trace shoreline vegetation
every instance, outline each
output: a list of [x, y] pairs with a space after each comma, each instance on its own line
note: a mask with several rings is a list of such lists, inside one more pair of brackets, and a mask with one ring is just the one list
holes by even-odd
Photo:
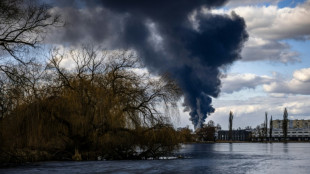
[[[38, 79], [38, 84], [30, 88], [17, 84], [9, 78], [3, 89], [5, 101], [9, 101], [6, 107], [9, 109], [0, 116], [0, 162], [29, 162], [51, 160], [96, 160], [98, 156], [108, 160], [137, 159], [157, 158], [168, 155], [178, 148], [180, 143], [189, 138], [190, 130], [183, 130], [185, 137], [175, 130], [170, 122], [170, 114], [159, 111], [159, 107], [165, 107], [167, 111], [173, 109], [181, 95], [181, 91], [167, 75], [156, 79], [146, 74], [137, 74], [133, 69], [140, 65], [138, 60], [133, 59], [131, 52], [120, 51], [108, 56], [98, 56], [102, 53], [89, 47], [82, 47], [80, 51], [71, 50], [61, 55], [56, 51], [48, 65], [35, 65], [41, 75]], [[59, 55], [74, 60], [79, 68], [69, 71], [59, 67], [62, 59], [58, 59]], [[85, 66], [95, 68], [90, 70], [84, 70]]]
[[[50, 12], [50, 8], [45, 4], [41, 4], [37, 1], [1, 0], [0, 5], [0, 25], [1, 53], [0, 62], [0, 163], [18, 163], [51, 160], [95, 160], [99, 157], [109, 160], [138, 159], [158, 158], [172, 154], [184, 140], [172, 126], [170, 119], [177, 111], [177, 104], [183, 93], [168, 74], [160, 74], [155, 77], [146, 72], [140, 71], [144, 67], [135, 52], [126, 50], [111, 50], [107, 51], [93, 44], [86, 44], [73, 47], [52, 47], [49, 53], [40, 49], [41, 43], [49, 30], [56, 27], [61, 27], [64, 23], [59, 15]], [[36, 54], [41, 51], [45, 53]]]
[[[58, 47], [51, 49], [48, 55], [40, 57], [40, 44], [51, 27], [58, 27], [64, 25], [59, 15], [51, 14], [48, 5], [28, 1], [0, 0], [0, 7], [0, 40], [1, 55], [0, 60], [0, 166], [7, 166], [29, 162], [48, 161], [73, 161], [100, 160], [130, 160], [157, 159], [170, 156], [185, 142], [193, 142], [194, 138], [189, 129], [175, 130], [171, 123], [171, 118], [178, 113], [177, 103], [181, 98], [182, 92], [179, 86], [166, 74], [160, 74], [155, 77], [142, 71], [143, 63], [138, 60], [136, 52], [125, 50], [107, 51], [91, 44], [87, 44], [71, 48]], [[214, 132], [207, 131], [212, 137]]]

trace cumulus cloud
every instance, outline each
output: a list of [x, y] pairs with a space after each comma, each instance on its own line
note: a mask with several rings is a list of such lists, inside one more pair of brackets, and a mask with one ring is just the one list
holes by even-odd
[[281, 75], [276, 73], [271, 76], [262, 75], [262, 76], [257, 75], [248, 73], [244, 74], [229, 74], [222, 77], [222, 86], [221, 91], [228, 94], [231, 93], [241, 91], [245, 89], [255, 89], [259, 86], [263, 86], [263, 90], [273, 97], [282, 97], [288, 94], [293, 94], [310, 95], [310, 68], [303, 68], [305, 69], [300, 69], [293, 72], [291, 79], [287, 79], [282, 77]]
[[222, 79], [222, 92], [227, 93], [232, 93], [236, 91], [239, 91], [243, 89], [255, 89], [257, 86], [265, 84], [270, 82], [274, 80], [270, 77], [266, 76], [260, 76], [253, 74], [230, 74]]
[[226, 7], [234, 7], [244, 5], [242, 6], [249, 5], [265, 4], [267, 4], [265, 3], [272, 4], [276, 4], [280, 1], [278, 0], [230, 0], [226, 5]]
[[276, 6], [261, 6], [263, 7], [254, 6], [238, 7], [233, 9], [236, 13], [245, 18], [250, 33], [261, 38], [271, 40], [296, 39], [309, 39], [310, 33], [310, 23], [309, 19], [310, 15], [310, 11], [308, 10], [310, 6], [310, 1], [308, 1], [294, 8], [285, 7], [287, 8], [279, 8]]
[[284, 42], [271, 40], [267, 40], [260, 38], [255, 38], [253, 35], [246, 44], [244, 49], [242, 52], [243, 61], [263, 61], [261, 60], [272, 61], [276, 62], [289, 63], [300, 62], [299, 53], [295, 51], [292, 51], [290, 46], [286, 43]]
[[290, 39], [305, 40], [310, 40], [310, 10], [309, 12], [310, 4], [310, 0], [309, 0], [293, 8], [289, 7], [284, 8], [280, 8], [274, 5], [266, 6], [251, 6], [249, 5], [232, 8], [228, 10], [221, 9], [211, 11], [214, 13], [229, 13], [234, 10], [239, 15], [245, 19], [250, 37], [242, 53], [243, 59], [245, 61], [249, 61], [266, 60], [277, 61], [285, 63], [291, 62], [295, 62], [300, 60], [298, 53], [291, 50], [290, 46], [282, 40]]
[[[289, 118], [300, 119], [310, 119], [310, 68], [303, 68], [295, 71], [290, 79], [285, 78], [278, 74], [274, 74], [271, 76], [260, 76], [252, 74], [234, 74], [228, 75], [226, 79], [222, 79], [222, 92], [227, 93], [219, 98], [214, 100], [213, 105], [216, 109], [215, 111], [206, 121], [212, 120], [221, 124], [223, 129], [228, 129], [228, 116], [230, 111], [235, 112], [234, 124], [234, 128], [249, 126], [254, 127], [264, 122], [264, 113], [268, 111], [268, 116], [272, 115], [274, 119], [282, 119], [284, 108], [288, 108]], [[273, 61], [287, 63], [300, 61], [299, 54], [291, 49], [290, 45], [285, 41], [288, 39], [303, 40], [310, 41], [310, 10], [310, 2], [309, 0], [294, 7], [280, 8], [276, 6], [277, 2], [269, 6], [261, 6], [262, 3], [268, 2], [268, 0], [259, 2], [254, 0], [253, 4], [246, 1], [245, 5], [238, 0], [227, 4], [228, 9], [222, 9], [212, 10], [212, 13], [228, 13], [234, 11], [245, 19], [250, 37], [242, 52], [243, 57], [242, 61]], [[261, 89], [265, 92], [253, 96], [243, 89], [254, 89], [255, 94]], [[229, 94], [240, 90], [241, 98], [239, 93]], [[244, 99], [243, 94], [251, 96]], [[261, 85], [262, 88], [256, 88]]]
[[293, 75], [295, 79], [296, 79], [303, 82], [310, 82], [310, 68], [306, 68], [299, 70], [295, 71]]
[[[75, 45], [87, 40], [102, 44], [108, 49], [131, 49], [136, 51], [143, 64], [153, 74], [167, 74], [179, 85], [183, 92], [184, 96], [184, 104], [189, 112], [191, 120], [196, 127], [200, 127], [208, 115], [214, 111], [211, 97], [218, 97], [220, 90], [220, 68], [231, 65], [235, 61], [241, 58], [240, 54], [244, 44], [248, 37], [244, 20], [234, 13], [221, 15], [201, 13], [199, 9], [203, 7], [210, 9], [219, 7], [226, 3], [226, 0], [210, 0], [206, 1], [196, 0], [183, 0], [178, 2], [162, 0], [137, 0], [133, 1], [115, 0], [85, 1], [87, 0], [71, 0], [75, 3], [72, 7], [66, 2], [54, 0], [54, 10], [62, 13], [67, 23], [62, 32], [56, 33], [59, 35], [57, 41]], [[195, 18], [197, 25], [194, 29], [188, 18], [193, 11], [197, 11]]]
[[249, 126], [254, 127], [264, 122], [264, 116], [265, 112], [268, 112], [268, 117], [273, 116], [273, 119], [283, 119], [283, 112], [284, 108], [287, 108], [289, 116], [298, 119], [310, 119], [310, 96], [283, 95], [282, 97], [278, 96], [277, 97], [267, 96], [254, 97], [247, 100], [235, 99], [237, 100], [232, 100], [214, 99], [214, 105], [216, 108], [215, 113], [210, 116], [206, 121], [212, 120], [217, 123], [221, 124], [223, 129], [228, 129], [228, 116], [230, 111], [233, 111], [235, 115], [233, 124], [234, 128]]
[[293, 73], [293, 77], [291, 80], [287, 81], [280, 81], [272, 82], [271, 84], [267, 84], [263, 85], [263, 87], [266, 92], [275, 93], [284, 93], [297, 94], [310, 95], [310, 68], [307, 68], [303, 69], [297, 70]]

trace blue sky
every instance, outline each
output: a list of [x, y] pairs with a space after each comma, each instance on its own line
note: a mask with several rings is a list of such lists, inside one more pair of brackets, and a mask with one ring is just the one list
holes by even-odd
[[[201, 24], [197, 12], [201, 14], [218, 14], [233, 19], [232, 12], [243, 18], [246, 24], [246, 29], [249, 37], [241, 52], [242, 59], [237, 61], [233, 58], [234, 63], [228, 67], [221, 67], [223, 73], [221, 77], [222, 84], [220, 96], [213, 99], [212, 105], [216, 109], [205, 121], [212, 120], [222, 125], [223, 129], [227, 129], [229, 112], [233, 111], [235, 115], [234, 128], [249, 126], [255, 127], [264, 121], [264, 113], [268, 112], [275, 119], [282, 119], [284, 107], [288, 109], [289, 119], [310, 119], [310, 26], [310, 0], [230, 0], [224, 6], [213, 9], [200, 8], [202, 4], [211, 1], [183, 1], [187, 3], [179, 6], [174, 3], [168, 8], [163, 8], [162, 14], [170, 14], [173, 18], [158, 14], [154, 8], [162, 8], [157, 4], [167, 5], [175, 0], [167, 1], [147, 1], [147, 3], [139, 3], [142, 1], [135, 1], [135, 8], [128, 7], [124, 8], [128, 4], [120, 0], [110, 4], [105, 1], [101, 3], [84, 3], [89, 1], [78, 0], [64, 1], [54, 0], [56, 1], [45, 0], [55, 5], [53, 11], [61, 13], [66, 20], [67, 24], [63, 30], [53, 33], [47, 42], [65, 47], [73, 43], [73, 45], [92, 40], [100, 44], [107, 49], [119, 49], [124, 47], [124, 43], [130, 43], [133, 50], [140, 52], [145, 61], [166, 61], [167, 56], [172, 60], [170, 64], [152, 63], [158, 71], [174, 69], [177, 64], [185, 64], [189, 66], [190, 61], [194, 66], [190, 67], [196, 70], [200, 65], [189, 56], [180, 56], [179, 52], [186, 53], [198, 50], [208, 54], [201, 49], [209, 49], [206, 45], [198, 45], [185, 49], [177, 44], [170, 44], [180, 40], [183, 44], [190, 43], [187, 39], [179, 40], [182, 35], [171, 35], [176, 27], [171, 27], [172, 24], [182, 27], [185, 21], [176, 21], [177, 16], [186, 12], [187, 19], [195, 34], [199, 34], [196, 27]], [[204, 64], [202, 69], [197, 70], [198, 74], [187, 79], [183, 76], [176, 75], [179, 81], [187, 81], [183, 84], [204, 84], [204, 86], [218, 86], [213, 82], [217, 81], [218, 74], [210, 73]], [[188, 111], [184, 112], [180, 101], [180, 118], [173, 121], [176, 127], [188, 125], [193, 128]], [[188, 106], [196, 106], [198, 102], [200, 107], [190, 107], [195, 111], [208, 105], [208, 101], [205, 105], [198, 101], [200, 96], [194, 96], [195, 100]], [[204, 55], [206, 59], [199, 59], [209, 61], [220, 59], [222, 54], [218, 54], [216, 59], [209, 55]], [[180, 14], [175, 14], [169, 8], [178, 6]], [[127, 20], [133, 21], [137, 24], [132, 30], [130, 23], [121, 23]], [[205, 26], [213, 25], [212, 21], [206, 21]], [[220, 35], [222, 30], [216, 30], [216, 34], [208, 36]], [[194, 92], [194, 94], [201, 94], [212, 89], [203, 91]], [[192, 83], [194, 78], [200, 79], [199, 83]], [[192, 95], [190, 86], [188, 95], [184, 97]], [[165, 29], [161, 28], [163, 24], [168, 24]], [[195, 7], [186, 8], [198, 2]], [[204, 93], [210, 96], [214, 96], [214, 93]], [[124, 32], [129, 26], [130, 32]], [[197, 114], [201, 120], [203, 114]], [[223, 52], [231, 53], [229, 49]], [[232, 39], [228, 36], [227, 40]], [[161, 67], [170, 67], [165, 69]]]
[[[222, 91], [219, 97], [213, 99], [213, 105], [216, 111], [207, 118], [206, 122], [212, 120], [221, 125], [223, 129], [227, 129], [229, 111], [232, 110], [235, 114], [234, 128], [249, 126], [254, 127], [264, 122], [264, 113], [268, 111], [269, 115], [273, 115], [273, 119], [281, 119], [282, 117], [284, 108], [287, 107], [290, 119], [310, 119], [310, 32], [310, 1], [302, 0], [297, 1], [291, 0], [275, 1], [265, 0], [256, 0], [250, 1], [244, 0], [230, 1], [225, 7], [214, 10], [215, 13], [224, 13], [229, 14], [232, 10], [245, 19], [250, 37], [243, 50], [242, 59], [236, 62], [224, 72], [227, 77], [222, 79]], [[180, 125], [190, 124], [186, 119], [186, 114], [182, 113], [182, 117]]]
[[305, 68], [309, 67], [310, 63], [310, 49], [309, 51], [310, 45], [310, 41], [296, 40], [288, 40], [284, 41], [287, 43], [291, 46], [291, 50], [299, 53], [300, 61], [300, 62], [289, 63], [285, 63], [268, 61], [246, 62], [242, 61], [242, 60], [237, 62], [232, 66], [230, 68], [230, 72], [233, 73], [253, 73], [259, 75], [265, 75], [270, 74], [274, 71], [282, 72], [284, 74], [289, 75], [287, 76], [292, 75], [292, 72], [297, 69]]
[[293, 7], [291, 8], [297, 7], [295, 6], [301, 3], [305, 2], [305, 0], [283, 0], [279, 2], [278, 2], [277, 6], [280, 8], [289, 7]]

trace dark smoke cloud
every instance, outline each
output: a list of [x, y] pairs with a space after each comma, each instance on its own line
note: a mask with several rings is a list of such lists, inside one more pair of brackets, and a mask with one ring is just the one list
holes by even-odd
[[[179, 84], [183, 91], [185, 99], [183, 104], [190, 113], [190, 119], [196, 128], [202, 126], [208, 114], [212, 113], [216, 110], [212, 107], [212, 97], [217, 97], [220, 91], [221, 82], [219, 78], [220, 74], [219, 68], [229, 65], [236, 60], [241, 58], [240, 54], [243, 44], [248, 38], [245, 28], [245, 21], [234, 13], [230, 15], [217, 15], [209, 13], [202, 13], [201, 8], [209, 9], [223, 5], [226, 0], [100, 0], [90, 1], [76, 0], [71, 2], [72, 6], [68, 3], [53, 1], [58, 8], [64, 15], [68, 24], [60, 40], [73, 44], [87, 39], [91, 39], [100, 43], [104, 42], [112, 49], [122, 48], [133, 49], [137, 51], [150, 72], [159, 74], [168, 73]], [[194, 20], [197, 26], [196, 29], [188, 18], [195, 11], [196, 13]]]

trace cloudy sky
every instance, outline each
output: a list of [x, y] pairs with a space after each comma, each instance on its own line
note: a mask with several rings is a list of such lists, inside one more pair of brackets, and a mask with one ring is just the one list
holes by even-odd
[[269, 116], [272, 115], [274, 120], [283, 118], [283, 111], [286, 106], [290, 119], [310, 119], [310, 38], [310, 0], [282, 0], [277, 1], [271, 0], [258, 0], [254, 1], [238, 0], [229, 3], [224, 7], [213, 10], [216, 13], [224, 14], [233, 11], [245, 19], [249, 38], [242, 51], [242, 59], [237, 61], [226, 71], [226, 75], [222, 79], [222, 86], [220, 96], [213, 100], [213, 105], [216, 109], [215, 113], [208, 117], [207, 120], [213, 120], [217, 123], [221, 124], [224, 129], [228, 129], [228, 114], [231, 109], [235, 113], [234, 124], [235, 128], [241, 127], [242, 128], [248, 125], [254, 127], [264, 121], [264, 113], [268, 112]]
[[177, 2], [173, 0], [137, 0], [133, 1], [117, 0], [96, 0], [92, 1], [78, 0], [42, 0], [52, 5], [52, 12], [61, 14], [66, 22], [65, 27], [48, 38], [47, 42], [64, 46], [70, 46], [89, 41], [102, 45], [107, 49], [132, 49], [138, 53], [149, 72], [155, 74], [168, 73], [180, 86], [184, 93], [183, 101], [180, 105], [180, 118], [173, 121], [177, 127], [182, 126], [198, 127], [205, 121], [212, 120], [222, 125], [223, 129], [227, 129], [229, 111], [233, 111], [235, 115], [233, 128], [249, 126], [254, 127], [264, 121], [264, 113], [268, 112], [275, 119], [281, 119], [285, 106], [288, 110], [290, 119], [310, 119], [310, 0], [234, 0], [230, 1], [222, 0], [181, 0]]

